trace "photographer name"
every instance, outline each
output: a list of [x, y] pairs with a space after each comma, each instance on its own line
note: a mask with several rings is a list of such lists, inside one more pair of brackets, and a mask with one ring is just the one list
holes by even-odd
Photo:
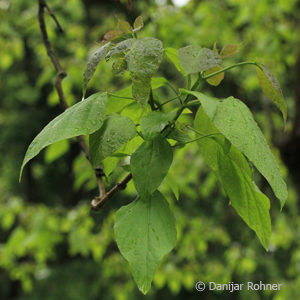
[[221, 284], [213, 282], [209, 282], [209, 290], [229, 291], [230, 292], [239, 291], [245, 289], [243, 288], [247, 288], [247, 290], [259, 291], [268, 290], [280, 290], [282, 286], [282, 284], [272, 283], [274, 284], [267, 283], [267, 284], [262, 282], [262, 281], [257, 282], [259, 283], [253, 282], [247, 282], [247, 284], [230, 282], [226, 284]]

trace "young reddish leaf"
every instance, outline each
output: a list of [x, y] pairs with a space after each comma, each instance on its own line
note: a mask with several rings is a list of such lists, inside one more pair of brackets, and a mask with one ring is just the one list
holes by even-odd
[[102, 41], [106, 42], [114, 40], [120, 37], [121, 37], [122, 33], [121, 31], [112, 30], [108, 32], [104, 35], [104, 40]]
[[222, 58], [224, 58], [232, 56], [237, 53], [238, 49], [239, 46], [235, 44], [229, 44], [225, 45], [221, 51], [222, 52], [220, 54]]
[[219, 54], [219, 51], [218, 51], [216, 42], [214, 42], [213, 47], [213, 51], [217, 54]]

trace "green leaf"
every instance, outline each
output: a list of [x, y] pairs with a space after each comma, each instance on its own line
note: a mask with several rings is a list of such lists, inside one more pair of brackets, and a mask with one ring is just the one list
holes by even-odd
[[135, 20], [133, 26], [134, 27], [133, 32], [136, 32], [140, 30], [144, 27], [143, 17], [142, 16], [138, 16]]
[[261, 63], [259, 63], [261, 68], [257, 67], [257, 74], [259, 81], [261, 87], [264, 93], [269, 99], [275, 103], [282, 113], [284, 120], [284, 122], [286, 122], [287, 112], [287, 106], [282, 93], [279, 82], [278, 81], [275, 77], [265, 65]]
[[239, 46], [235, 44], [229, 44], [225, 45], [221, 51], [220, 55], [223, 59], [224, 58], [230, 57], [237, 53]]
[[127, 22], [122, 20], [118, 20], [118, 30], [123, 33], [126, 34], [127, 34], [131, 33], [132, 29], [131, 25]]
[[163, 58], [163, 45], [161, 41], [157, 39], [149, 37], [143, 37], [145, 38], [138, 39], [132, 46], [129, 52], [126, 57], [128, 64], [128, 68], [131, 73], [135, 76], [143, 78], [149, 78], [153, 76], [158, 70], [161, 62]]
[[200, 72], [199, 60], [198, 57], [201, 50], [201, 47], [196, 45], [190, 45], [185, 47], [178, 50], [178, 54], [179, 62], [181, 66], [186, 74], [191, 74]]
[[280, 201], [282, 208], [287, 198], [287, 188], [282, 176], [278, 165], [263, 135], [253, 117], [251, 112], [245, 104], [239, 100], [232, 97], [230, 97], [222, 101], [220, 101], [197, 92], [190, 92], [201, 101], [204, 110], [218, 130], [251, 161], [262, 175], [266, 178], [273, 190], [275, 195]]
[[168, 59], [173, 63], [177, 70], [185, 76], [187, 75], [184, 70], [180, 64], [178, 54], [178, 50], [174, 48], [165, 48], [165, 53]]
[[61, 141], [51, 145], [47, 148], [46, 147], [45, 156], [45, 160], [47, 163], [51, 163], [59, 158], [67, 152], [68, 152], [69, 148], [69, 143], [67, 140], [63, 140]]
[[133, 83], [132, 92], [133, 97], [142, 105], [145, 106], [148, 102], [151, 86], [151, 77], [157, 72], [161, 62], [163, 58], [163, 46], [161, 41], [157, 39], [149, 37], [145, 37], [138, 40], [133, 44], [129, 52], [126, 56], [128, 66], [128, 70], [131, 72], [132, 82]]
[[111, 48], [108, 52], [105, 57], [106, 61], [107, 61], [113, 56], [121, 53], [126, 51], [130, 49], [132, 45], [136, 40], [137, 39], [130, 38], [132, 39], [127, 39], [123, 41], [120, 42]]
[[270, 241], [271, 231], [271, 221], [269, 212], [270, 206], [270, 200], [262, 193], [261, 193], [250, 177], [238, 167], [238, 165], [221, 151], [220, 150], [218, 158], [220, 178], [225, 191], [230, 199], [232, 205], [238, 213], [248, 225], [252, 229], [255, 231], [265, 249], [268, 250], [268, 246]]
[[160, 133], [169, 122], [173, 120], [176, 114], [176, 112], [171, 112], [167, 113], [156, 111], [152, 111], [154, 112], [150, 112], [145, 116], [141, 119], [141, 130], [144, 138], [149, 140], [153, 138]]
[[128, 117], [123, 116], [117, 115], [111, 115], [106, 118], [101, 128], [97, 131], [92, 134], [89, 141], [90, 147], [91, 162], [94, 167], [100, 164], [101, 161], [112, 154], [116, 151], [123, 145], [130, 141], [136, 134], [136, 130], [135, 125]]
[[47, 125], [36, 137], [29, 146], [24, 158], [21, 168], [20, 175], [20, 180], [23, 169], [27, 162], [37, 155], [41, 150], [47, 146], [62, 140], [82, 135], [87, 135], [93, 133], [101, 127], [104, 121], [107, 99], [107, 93], [98, 93], [91, 96], [85, 100], [77, 103], [58, 116]]
[[191, 74], [196, 73], [210, 69], [217, 66], [221, 64], [222, 60], [219, 54], [214, 51], [207, 48], [202, 48], [199, 46], [194, 45], [190, 45], [183, 48], [179, 49], [178, 53], [179, 61], [182, 67], [187, 74]]
[[[222, 72], [208, 79], [207, 78], [207, 82], [211, 85], [216, 86], [218, 86], [224, 78], [224, 72]], [[205, 75], [209, 75], [218, 71], [222, 69], [220, 66], [215, 66], [217, 67], [214, 67], [205, 71]]]
[[139, 105], [146, 106], [147, 104], [149, 99], [151, 88], [151, 79], [149, 78], [145, 78], [133, 76], [132, 79], [132, 92], [133, 98], [134, 98], [141, 104]]
[[116, 59], [113, 64], [112, 67], [112, 73], [116, 75], [123, 75], [127, 68], [127, 63], [125, 59], [126, 58], [121, 57], [121, 58]]
[[215, 67], [221, 64], [222, 63], [222, 59], [219, 54], [215, 53], [213, 50], [206, 48], [202, 48], [197, 58], [198, 59], [199, 69], [201, 71], [205, 71]]
[[166, 254], [170, 252], [176, 244], [177, 237], [175, 220], [167, 202], [160, 192], [155, 191], [148, 200], [144, 200], [139, 198], [130, 204], [119, 209], [116, 215], [116, 220], [114, 228], [115, 238], [119, 249], [122, 254], [129, 263], [132, 273], [138, 287], [145, 295], [151, 287], [152, 280], [160, 262]]
[[102, 58], [103, 60], [108, 51], [111, 44], [109, 41], [108, 43], [107, 43], [98, 49], [89, 57], [83, 76], [83, 96], [85, 96], [87, 86], [95, 71]]
[[[229, 141], [225, 139], [223, 135], [216, 135], [213, 137], [209, 137], [201, 139], [197, 141], [200, 151], [204, 159], [213, 170], [222, 184], [233, 206], [238, 213], [248, 225], [252, 229], [255, 231], [263, 246], [267, 249], [269, 243], [271, 231], [271, 223], [269, 213], [269, 199], [259, 191], [252, 179], [252, 171], [247, 161], [243, 155], [234, 145], [228, 146]], [[201, 106], [197, 113], [194, 126], [200, 136], [219, 132], [207, 115]]]
[[168, 136], [167, 138], [170, 139], [177, 141], [179, 144], [183, 144], [191, 140], [191, 138], [187, 132], [183, 131], [182, 130], [178, 128], [174, 128]]
[[158, 89], [159, 88], [167, 84], [168, 84], [168, 80], [166, 78], [162, 77], [154, 77], [152, 78], [151, 79], [151, 84], [152, 90]]
[[146, 141], [132, 154], [131, 159], [131, 167], [133, 178], [134, 183], [137, 191], [141, 197], [145, 198], [152, 194], [159, 186], [167, 174], [173, 159], [173, 155], [172, 148], [168, 142], [160, 135], [151, 140]]
[[107, 105], [107, 114], [111, 114], [119, 112], [126, 106], [131, 103], [136, 102], [132, 97], [132, 87], [131, 85], [129, 86], [116, 92], [113, 94], [109, 94]]

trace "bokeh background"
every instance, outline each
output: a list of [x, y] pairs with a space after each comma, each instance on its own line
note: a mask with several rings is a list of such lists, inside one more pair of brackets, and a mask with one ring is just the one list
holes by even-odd
[[[134, 198], [132, 186], [120, 193], [99, 213], [90, 212], [90, 201], [98, 191], [93, 172], [74, 139], [49, 146], [25, 168], [22, 183], [18, 183], [19, 170], [26, 148], [39, 131], [61, 111], [54, 85], [55, 72], [43, 45], [37, 17], [38, 0], [0, 0], [0, 299], [36, 300], [161, 299], [300, 299], [300, 219], [299, 215], [300, 169], [300, 2], [296, 0], [220, 0], [132, 1], [132, 10], [128, 13], [126, 1], [72, 0], [64, 1], [48, 0], [49, 5], [55, 13], [66, 33], [60, 35], [51, 17], [46, 18], [50, 39], [68, 77], [62, 83], [69, 105], [81, 100], [82, 74], [89, 53], [108, 30], [115, 28], [118, 18], [132, 22], [139, 14], [144, 17], [145, 27], [139, 36], [154, 36], [162, 40], [165, 47], [179, 48], [189, 44], [197, 44], [211, 48], [215, 41], [219, 49], [227, 43], [239, 43], [240, 53], [228, 60], [227, 64], [259, 57], [279, 79], [288, 105], [289, 116], [284, 130], [280, 114], [273, 104], [264, 97], [259, 87], [255, 69], [250, 66], [228, 71], [220, 87], [201, 85], [201, 91], [220, 97], [234, 96], [244, 101], [253, 111], [279, 162], [289, 189], [289, 198], [281, 214], [279, 203], [264, 180], [257, 176], [260, 188], [270, 197], [273, 233], [269, 252], [265, 252], [255, 235], [233, 210], [215, 177], [207, 167], [193, 144], [177, 151], [168, 181], [161, 186], [175, 214], [178, 227], [178, 242], [176, 248], [164, 260], [155, 276], [152, 288], [147, 296], [143, 296], [135, 286], [126, 262], [119, 253], [113, 237], [114, 216], [117, 209]], [[198, 280], [225, 283], [232, 281], [243, 284], [247, 281], [284, 284], [280, 291], [253, 292], [245, 290], [233, 293], [208, 291], [200, 293], [195, 291], [194, 285]], [[115, 91], [129, 84], [128, 78], [113, 77], [110, 64], [102, 62], [92, 81], [88, 93], [103, 90]], [[183, 87], [186, 81], [166, 59], [157, 74], [164, 76], [179, 87]], [[105, 182], [109, 187], [118, 179], [121, 172], [117, 167], [111, 179]], [[171, 95], [168, 90], [161, 89], [156, 92], [167, 100]], [[179, 190], [179, 201], [174, 197]]]

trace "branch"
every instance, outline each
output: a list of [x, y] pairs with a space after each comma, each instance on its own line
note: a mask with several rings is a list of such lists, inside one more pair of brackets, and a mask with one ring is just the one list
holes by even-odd
[[[47, 28], [45, 21], [45, 8], [54, 20], [60, 32], [64, 32], [63, 31], [57, 19], [52, 11], [46, 3], [45, 0], [39, 0], [39, 6], [38, 17], [43, 40], [48, 55], [57, 73], [55, 84], [60, 103], [64, 110], [68, 109], [69, 107], [66, 101], [62, 86], [62, 81], [67, 75], [60, 63], [54, 52], [51, 44], [48, 38]], [[97, 178], [99, 190], [99, 196], [102, 197], [105, 193], [105, 188], [102, 179], [104, 175], [103, 170], [99, 167], [95, 167], [95, 174]], [[89, 148], [85, 141], [83, 136], [81, 135], [77, 137], [77, 141], [81, 148], [85, 154], [86, 158], [90, 161], [90, 157]]]
[[123, 190], [125, 189], [127, 184], [132, 178], [132, 174], [130, 173], [120, 182], [115, 185], [110, 191], [104, 194], [104, 196], [96, 197], [96, 198], [92, 200], [91, 204], [92, 208], [96, 210], [102, 207], [106, 202], [112, 198], [114, 194], [121, 190]]

